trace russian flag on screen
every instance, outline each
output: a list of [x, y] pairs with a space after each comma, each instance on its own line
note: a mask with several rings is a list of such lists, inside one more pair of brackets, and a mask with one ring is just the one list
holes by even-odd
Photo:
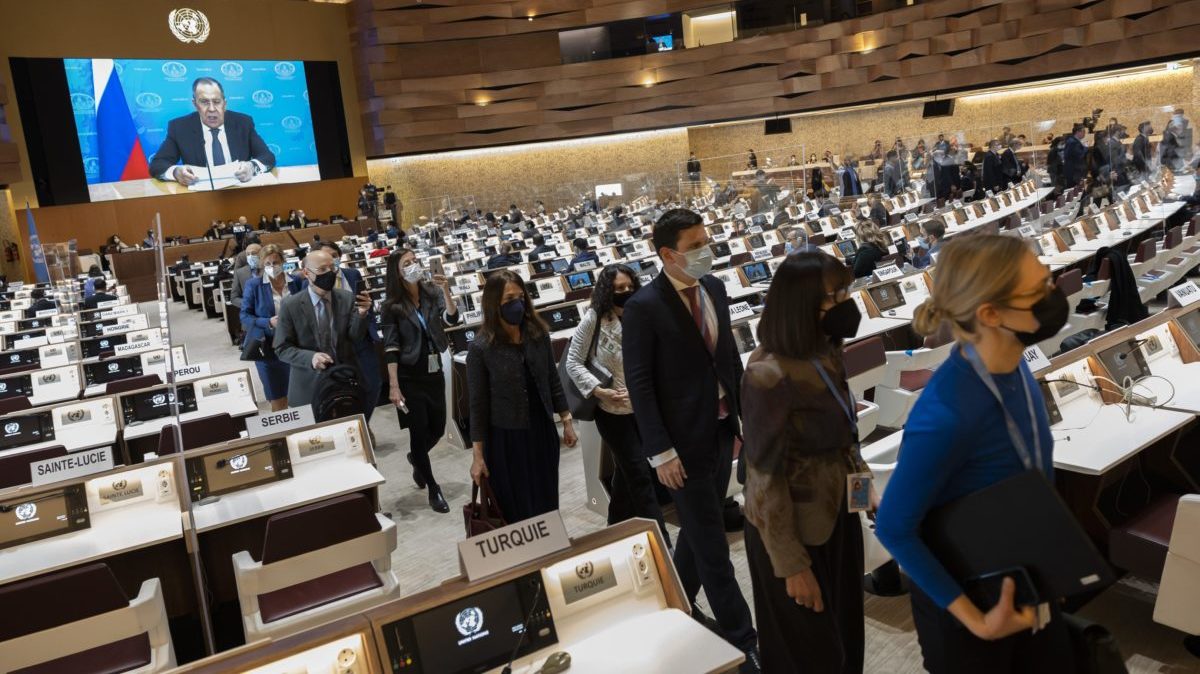
[[97, 107], [96, 122], [100, 182], [114, 182], [149, 177], [148, 162], [139, 140], [137, 132], [119, 76], [112, 59], [92, 59], [94, 95]]

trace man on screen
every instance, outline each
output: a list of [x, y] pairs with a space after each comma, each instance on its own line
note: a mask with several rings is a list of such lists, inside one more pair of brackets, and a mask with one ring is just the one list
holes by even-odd
[[224, 89], [218, 80], [208, 77], [199, 77], [193, 83], [193, 102], [196, 112], [169, 121], [167, 136], [150, 162], [150, 173], [161, 180], [178, 182], [183, 185], [189, 186], [201, 180], [206, 166], [216, 167], [232, 163], [238, 164], [234, 174], [239, 181], [245, 183], [260, 173], [269, 171], [275, 166], [276, 158], [255, 130], [253, 119], [248, 115], [227, 110]]

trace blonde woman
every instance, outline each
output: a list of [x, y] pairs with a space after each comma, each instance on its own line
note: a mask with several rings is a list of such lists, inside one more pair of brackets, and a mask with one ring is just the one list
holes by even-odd
[[1070, 306], [1044, 266], [1020, 239], [993, 235], [978, 235], [954, 239], [942, 248], [931, 297], [917, 309], [913, 327], [920, 333], [932, 335], [948, 323], [958, 343], [923, 391], [906, 423], [898, 465], [888, 484], [877, 518], [877, 536], [912, 579], [912, 610], [926, 669], [933, 674], [949, 672], [1074, 672], [1070, 640], [1062, 620], [1053, 607], [1050, 621], [1035, 632], [1035, 608], [1014, 605], [1014, 581], [1005, 579], [998, 604], [977, 607], [920, 538], [922, 524], [930, 510], [1033, 468], [1053, 479], [1053, 440], [1041, 391], [1022, 357], [1024, 348], [1055, 335], [1065, 323]]
[[[276, 244], [270, 244], [258, 250], [258, 259], [263, 275], [251, 277], [244, 285], [240, 317], [245, 333], [245, 340], [260, 339], [267, 343], [272, 343], [282, 299], [290, 294], [287, 276], [283, 269], [284, 261], [282, 250]], [[288, 408], [287, 394], [290, 376], [290, 365], [279, 360], [272, 354], [267, 358], [255, 362], [264, 392], [273, 412]]]
[[874, 271], [879, 261], [888, 254], [889, 244], [881, 229], [872, 221], [868, 219], [859, 219], [854, 226], [854, 230], [858, 248], [854, 261], [854, 274], [856, 278], [870, 276]]

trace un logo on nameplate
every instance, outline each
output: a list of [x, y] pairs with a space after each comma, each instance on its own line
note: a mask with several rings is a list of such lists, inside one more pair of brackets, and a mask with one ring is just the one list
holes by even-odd
[[203, 43], [209, 35], [210, 27], [208, 19], [204, 13], [198, 10], [189, 8], [181, 8], [171, 10], [168, 17], [168, 24], [173, 35], [183, 43]]

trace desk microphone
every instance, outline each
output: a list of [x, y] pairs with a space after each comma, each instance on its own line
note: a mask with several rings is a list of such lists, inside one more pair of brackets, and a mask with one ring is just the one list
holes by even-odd
[[1115, 355], [1115, 357], [1118, 363], [1124, 363], [1130, 355], [1138, 350], [1150, 340], [1146, 338], [1136, 340], [1135, 344], [1128, 349]]
[[206, 168], [208, 175], [210, 186], [211, 191], [215, 192], [215, 185], [214, 181], [212, 177], [211, 166], [208, 158], [208, 154], [206, 151], [205, 156]]

